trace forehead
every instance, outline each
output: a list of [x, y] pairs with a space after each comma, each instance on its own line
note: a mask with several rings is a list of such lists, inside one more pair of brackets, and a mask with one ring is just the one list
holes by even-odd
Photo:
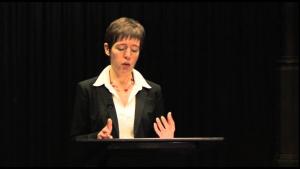
[[117, 45], [125, 44], [128, 45], [133, 45], [140, 46], [140, 40], [135, 38], [124, 38], [119, 40], [114, 44]]

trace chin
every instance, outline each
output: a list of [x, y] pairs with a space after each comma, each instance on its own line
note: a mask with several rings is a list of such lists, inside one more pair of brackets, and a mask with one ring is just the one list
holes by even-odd
[[134, 69], [132, 67], [128, 67], [127, 69], [126, 67], [124, 68], [123, 66], [122, 71], [122, 72], [126, 73], [124, 72], [130, 72]]

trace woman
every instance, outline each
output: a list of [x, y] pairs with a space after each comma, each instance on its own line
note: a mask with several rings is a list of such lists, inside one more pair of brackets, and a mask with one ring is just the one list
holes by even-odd
[[170, 112], [164, 117], [164, 108], [161, 87], [157, 84], [148, 80], [145, 80], [141, 74], [134, 67], [139, 57], [143, 42], [145, 33], [143, 26], [135, 20], [130, 18], [122, 17], [112, 22], [106, 30], [104, 48], [105, 53], [110, 59], [110, 64], [101, 72], [99, 76], [78, 83], [75, 104], [75, 110], [71, 134], [73, 138], [83, 137], [88, 138], [104, 139], [115, 138], [144, 138], [148, 137], [173, 138], [175, 130], [175, 123]]

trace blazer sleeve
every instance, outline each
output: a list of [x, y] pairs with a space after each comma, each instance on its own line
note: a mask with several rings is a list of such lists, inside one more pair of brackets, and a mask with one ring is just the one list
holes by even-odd
[[155, 112], [157, 112], [157, 117], [164, 116], [165, 116], [166, 112], [165, 113], [164, 100], [161, 88], [162, 87], [158, 85], [156, 95], [156, 103]]
[[87, 139], [91, 138], [95, 139], [97, 136], [98, 132], [96, 132], [90, 133], [90, 129], [89, 110], [89, 105], [88, 107], [89, 101], [88, 90], [87, 85], [86, 85], [82, 83], [78, 83], [76, 89], [76, 94], [74, 104], [73, 116], [72, 121], [71, 128], [70, 132], [71, 140], [83, 139]]

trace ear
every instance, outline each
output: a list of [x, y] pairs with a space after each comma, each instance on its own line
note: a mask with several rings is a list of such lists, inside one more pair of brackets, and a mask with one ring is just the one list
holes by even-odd
[[106, 55], [109, 56], [110, 56], [110, 52], [108, 43], [104, 43], [104, 50]]

